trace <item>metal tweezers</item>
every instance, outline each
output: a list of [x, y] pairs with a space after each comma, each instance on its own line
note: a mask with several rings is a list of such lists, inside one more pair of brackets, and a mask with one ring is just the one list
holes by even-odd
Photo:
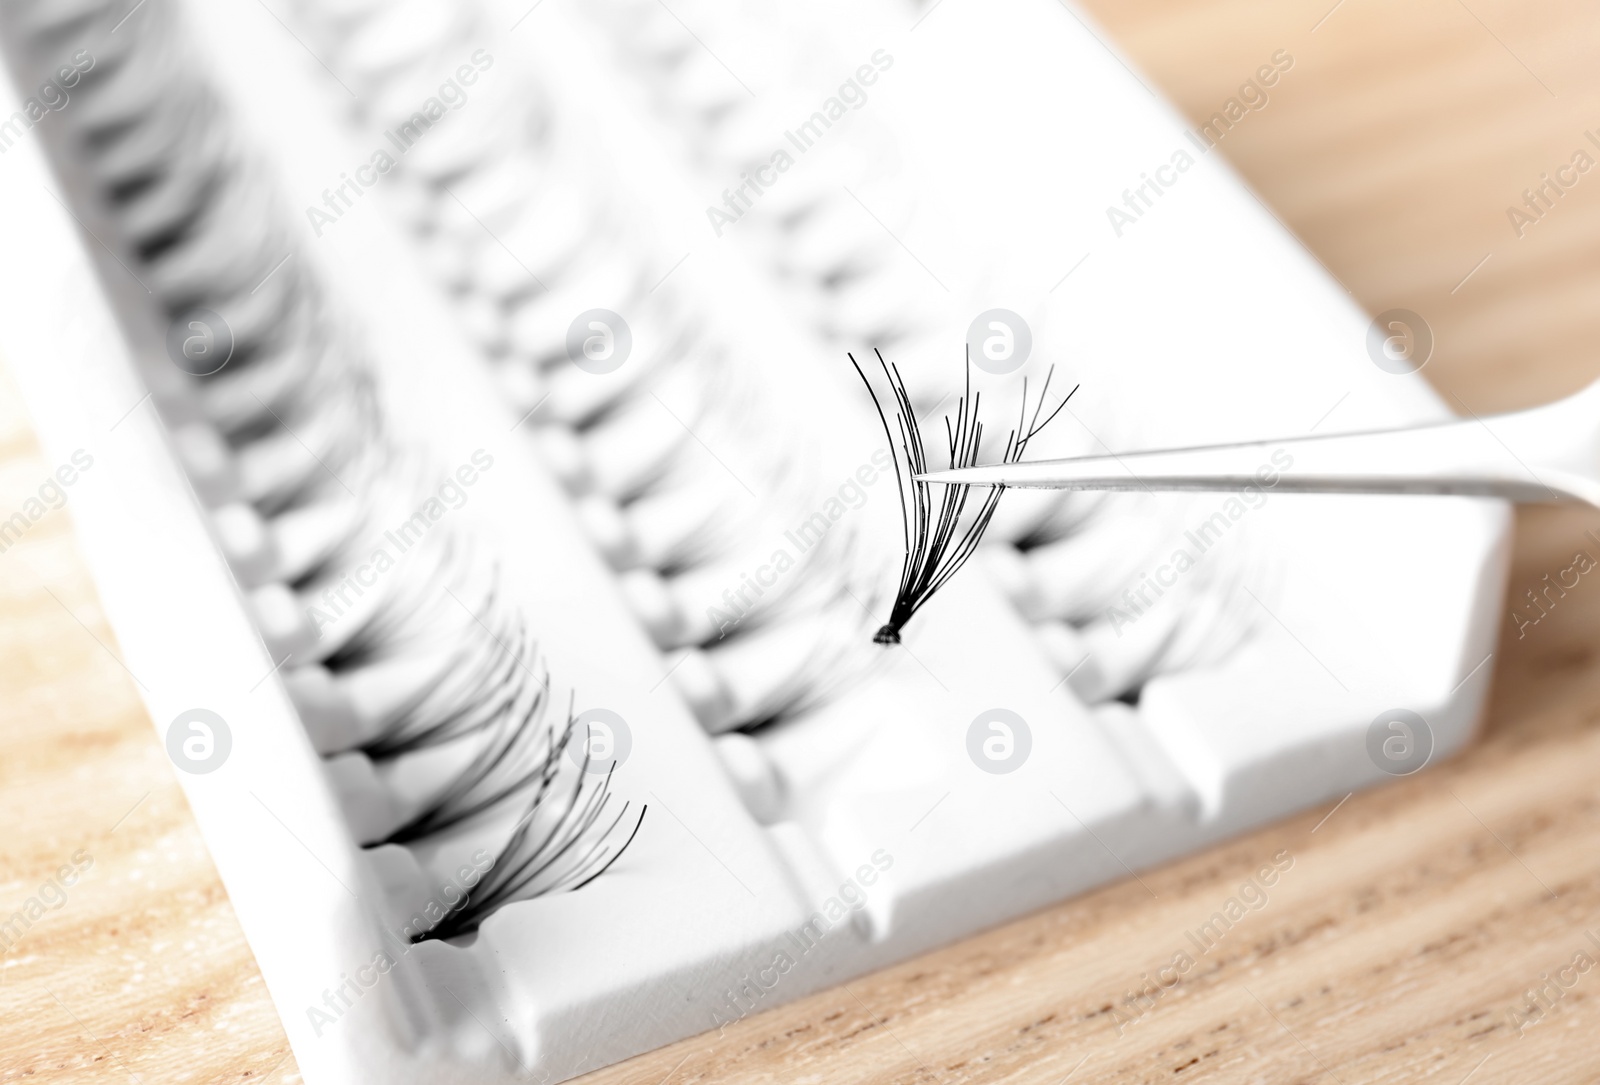
[[1041, 461], [1006, 463], [929, 472], [915, 477], [929, 483], [1085, 490], [1224, 491], [1266, 486], [1276, 492], [1467, 495], [1497, 497], [1519, 502], [1578, 500], [1600, 507], [1600, 381], [1578, 393], [1541, 407], [1500, 415], [1349, 434], [1313, 436]]

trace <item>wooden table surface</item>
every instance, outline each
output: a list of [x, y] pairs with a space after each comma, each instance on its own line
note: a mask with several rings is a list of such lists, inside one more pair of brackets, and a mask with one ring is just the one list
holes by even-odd
[[[1600, 578], [1585, 579], [1522, 638], [1506, 619], [1486, 733], [1454, 762], [1091, 894], [961, 944], [591, 1076], [599, 1082], [1269, 1082], [1592, 1082], [1600, 1077], [1600, 972], [1568, 968], [1580, 953], [1600, 959], [1600, 666]], [[1532, 185], [1600, 137], [1600, 11], [1571, 0], [1521, 4], [1508, 0], [1090, 0], [1108, 35], [1195, 122], [1210, 116], [1277, 49], [1296, 58], [1262, 110], [1248, 114], [1221, 146], [1256, 190], [1370, 312], [1404, 307], [1425, 317], [1438, 344], [1425, 373], [1460, 412], [1522, 407], [1576, 389], [1600, 373], [1600, 172], [1584, 175], [1519, 235], [1506, 213]], [[69, 509], [50, 514], [0, 558], [0, 917], [39, 897], [44, 914], [0, 959], [0, 1081], [287, 1082], [299, 1080], [284, 1035], [178, 786], [124, 670], [73, 542]], [[1283, 850], [1294, 860], [1261, 906], [1141, 1013], [1125, 1002], [1266, 859]], [[1518, 516], [1512, 598], [1573, 562], [1600, 514], [1535, 508]], [[47, 473], [14, 390], [0, 377], [0, 510], [17, 509]], [[44, 883], [78, 852], [93, 859], [58, 905]], [[1548, 977], [1545, 1013], [1515, 1017]]]

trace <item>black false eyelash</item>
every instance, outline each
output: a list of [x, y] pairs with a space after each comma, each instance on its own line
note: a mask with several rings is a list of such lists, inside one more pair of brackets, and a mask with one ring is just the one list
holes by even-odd
[[[770, 431], [771, 405], [758, 395], [743, 403], [739, 390], [752, 388], [744, 352], [720, 341], [694, 299], [678, 292], [679, 280], [665, 278], [677, 258], [637, 261], [638, 248], [627, 234], [603, 225], [609, 210], [588, 225], [582, 266], [571, 256], [538, 271], [540, 292], [523, 282], [516, 288], [445, 267], [444, 284], [459, 303], [473, 306], [471, 328], [486, 358], [521, 384], [524, 368], [554, 385], [571, 365], [561, 341], [523, 341], [480, 325], [486, 311], [508, 322], [538, 316], [530, 325], [550, 324], [548, 306], [563, 304], [562, 279], [581, 282], [602, 266], [622, 284], [618, 309], [661, 329], [663, 348], [635, 360], [600, 393], [570, 397], [528, 420], [529, 432], [542, 429], [569, 445], [575, 474], [564, 480], [575, 495], [603, 497], [624, 512], [631, 501], [647, 497], [671, 499], [671, 487], [711, 470], [695, 435], [711, 429], [760, 461], [740, 468], [775, 492], [798, 492], [815, 481], [797, 477], [803, 464], [778, 452]], [[719, 725], [754, 727], [773, 723], [839, 691], [840, 673], [862, 664], [835, 642], [849, 623], [827, 624], [815, 648], [793, 653], [780, 674], [738, 707], [739, 720], [720, 720]], [[600, 442], [627, 422], [626, 413], [641, 402], [654, 414], [653, 394], [688, 434], [681, 444], [596, 495], [582, 476], [584, 445]], [[707, 524], [651, 551], [642, 564], [665, 581], [737, 553], [751, 538], [751, 519], [740, 496], [727, 512], [707, 517]], [[550, 114], [530, 104], [537, 96], [521, 97], [505, 127], [521, 137], [496, 157], [453, 163], [452, 183], [468, 184], [483, 169], [520, 156], [535, 174], [557, 172]], [[400, 162], [396, 182], [413, 185], [417, 209], [407, 222], [430, 246], [449, 237], [441, 224], [460, 215], [455, 200], [419, 160]], [[711, 653], [722, 642], [764, 626], [808, 619], [811, 613], [782, 599], [802, 575], [795, 571], [777, 593], [765, 593], [761, 605], [697, 645]], [[379, 21], [358, 15], [335, 28], [326, 12], [307, 11], [307, 20], [351, 46], [365, 34], [382, 33]], [[853, 617], [876, 600], [843, 574], [839, 581], [862, 605], [836, 591], [827, 605]], [[818, 563], [817, 580], [852, 570], [848, 564]], [[639, 554], [607, 555], [620, 570], [632, 567]], [[410, 77], [399, 65], [374, 83]], [[602, 192], [577, 217], [600, 210]], [[529, 194], [528, 210], [539, 211], [537, 193]], [[377, 115], [357, 119], [357, 124], [371, 124]], [[861, 630], [849, 627], [851, 644]]]
[[[423, 547], [407, 574], [386, 588], [374, 609], [334, 645], [323, 661], [332, 671], [357, 667], [415, 648], [416, 643], [425, 640], [433, 623], [444, 611], [446, 593], [461, 586], [460, 580], [471, 567], [465, 545], [449, 534]], [[486, 597], [493, 600], [492, 573], [490, 587], [485, 590]]]
[[862, 674], [861, 658], [857, 653], [846, 651], [844, 644], [833, 644], [821, 650], [812, 658], [805, 661], [778, 687], [769, 693], [750, 713], [750, 720], [737, 728], [743, 733], [756, 734], [830, 702], [852, 690]]
[[[545, 732], [549, 739], [524, 813], [498, 854], [490, 871], [464, 905], [430, 929], [412, 935], [413, 942], [453, 938], [473, 933], [494, 912], [509, 903], [565, 891], [576, 891], [602, 875], [628, 850], [641, 828], [649, 807], [644, 805], [619, 846], [614, 846], [632, 803], [624, 802], [613, 818], [596, 832], [612, 798], [610, 784], [615, 762], [602, 776], [592, 771], [586, 735], [584, 757], [559, 809], [549, 806], [563, 799], [554, 796], [565, 753], [577, 730], [570, 704], [566, 721], [558, 736], [553, 728]], [[540, 815], [550, 809], [549, 819]]]
[[[464, 725], [452, 728], [448, 719], [405, 747], [408, 751], [455, 740], [479, 738], [478, 731], [490, 730], [472, 760], [417, 813], [387, 837], [385, 843], [407, 843], [450, 828], [493, 809], [543, 778], [540, 760], [532, 752], [542, 729], [547, 748], [551, 732], [545, 721], [548, 692], [548, 679], [528, 671], [525, 681], [513, 676], [498, 679], [486, 688], [507, 691], [486, 704], [476, 718], [466, 717]], [[528, 666], [520, 656], [512, 658], [511, 667], [521, 669]]]
[[[512, 629], [477, 628], [475, 618], [461, 643], [437, 669], [438, 682], [428, 683], [409, 704], [402, 706], [382, 733], [362, 748], [374, 760], [391, 758], [450, 742], [490, 727], [525, 703], [537, 710], [539, 698], [549, 690], [548, 677], [542, 672], [532, 639], [518, 619]], [[390, 653], [400, 655], [404, 647]]]
[[[906, 550], [900, 579], [888, 621], [873, 635], [874, 644], [898, 645], [903, 627], [971, 558], [995, 513], [1006, 486], [991, 486], [971, 518], [964, 517], [971, 485], [942, 485], [936, 501], [932, 485], [915, 477], [928, 472], [928, 453], [912, 403], [897, 368], [885, 362], [880, 351], [874, 351], [895, 399], [895, 426], [891, 427], [875, 388], [852, 354], [847, 355], [868, 390], [891, 447], [901, 505]], [[977, 419], [981, 395], [972, 391], [970, 351], [968, 352], [965, 389], [958, 404], [954, 424], [945, 416], [947, 458], [950, 469], [976, 466], [982, 442], [983, 424]], [[1023, 384], [1019, 424], [1009, 432], [1000, 462], [1018, 463], [1030, 440], [1050, 424], [1077, 390], [1077, 385], [1042, 422], [1038, 418], [1048, 395], [1053, 366], [1046, 377], [1031, 419], [1028, 415], [1026, 377]], [[904, 466], [894, 449], [897, 443], [905, 457]]]
[[1061, 541], [1079, 534], [1107, 508], [1107, 494], [1086, 491], [1068, 492], [1050, 504], [1040, 517], [1028, 527], [1010, 539], [1013, 546], [1024, 553]]
[[[209, 88], [188, 78], [172, 36], [149, 28], [166, 10], [159, 4], [123, 35], [123, 51], [102, 61], [100, 77], [71, 116], [77, 139], [60, 144], [92, 175], [98, 175], [100, 208], [151, 298], [135, 327], [182, 317], [193, 306], [213, 309], [234, 324], [235, 352], [224, 370], [191, 382], [208, 423], [241, 459], [264, 439], [305, 443], [308, 465], [284, 470], [242, 495], [265, 519], [313, 502], [353, 500], [359, 508], [292, 586], [313, 593], [363, 553], [362, 543], [421, 479], [402, 445], [388, 437], [369, 360], [330, 307], [314, 278], [282, 260], [294, 245], [281, 208], [235, 145], [222, 107]], [[518, 819], [474, 901], [419, 939], [469, 934], [498, 908], [513, 901], [582, 887], [608, 869], [636, 838], [645, 809], [626, 832], [631, 805], [611, 803], [610, 776], [568, 756], [576, 721], [548, 723], [549, 682], [519, 611], [501, 604], [497, 571], [448, 530], [384, 585], [383, 595], [353, 628], [341, 629], [322, 662], [334, 672], [430, 656], [438, 671], [361, 751], [380, 761], [460, 741], [480, 743], [414, 816], [388, 836], [389, 843], [417, 844], [520, 802]], [[151, 105], [139, 110], [106, 95], [123, 89]], [[83, 22], [109, 16], [103, 10], [85, 15]]]

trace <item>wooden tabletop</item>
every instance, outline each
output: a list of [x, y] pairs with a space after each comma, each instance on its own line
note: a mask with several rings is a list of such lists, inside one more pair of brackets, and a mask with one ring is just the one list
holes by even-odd
[[[1521, 636], [1506, 618], [1485, 734], [1453, 762], [1088, 895], [942, 951], [592, 1075], [599, 1082], [1203, 1082], [1595, 1082], [1600, 1071], [1600, 816], [1600, 665], [1600, 578], [1585, 578]], [[1258, 193], [1371, 312], [1404, 307], [1425, 318], [1438, 344], [1424, 372], [1459, 412], [1527, 406], [1575, 389], [1600, 374], [1600, 170], [1580, 173], [1529, 223], [1507, 213], [1585, 149], [1600, 160], [1600, 73], [1593, 62], [1600, 12], [1575, 0], [1186, 0], [1090, 0], [1108, 35], [1197, 124], [1211, 115], [1278, 49], [1295, 58], [1264, 106], [1235, 125], [1221, 146]], [[0, 958], [0, 1081], [289, 1082], [299, 1079], [283, 1033], [174, 777], [125, 672], [72, 539], [69, 508], [44, 517], [0, 561], [0, 919], [36, 900], [37, 919]], [[1600, 513], [1534, 508], [1518, 515], [1513, 599], [1586, 551], [1599, 560]], [[47, 474], [14, 389], [0, 377], [0, 512], [19, 508]], [[1247, 917], [1169, 987], [1175, 954], [1262, 864], [1281, 852], [1291, 864]], [[61, 897], [46, 886], [65, 864], [77, 867]]]

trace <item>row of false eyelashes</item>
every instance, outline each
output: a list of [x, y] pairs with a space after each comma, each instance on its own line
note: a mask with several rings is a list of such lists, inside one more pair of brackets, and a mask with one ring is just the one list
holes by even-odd
[[[368, 359], [310, 276], [296, 267], [277, 267], [294, 234], [269, 189], [234, 142], [214, 91], [190, 74], [169, 9], [153, 1], [143, 19], [121, 26], [122, 5], [52, 2], [13, 13], [27, 57], [52, 58], [93, 40], [94, 67], [53, 137], [112, 236], [115, 258], [149, 295], [148, 309], [123, 316], [133, 326], [161, 327], [197, 309], [229, 312], [234, 348], [223, 373], [190, 380], [174, 436], [203, 466], [197, 473], [232, 512], [279, 527], [299, 517], [301, 545], [279, 555], [268, 577], [280, 595], [314, 597], [342, 571], [378, 511], [420, 501], [425, 470], [402, 439], [386, 432]], [[408, 559], [411, 565], [317, 643], [314, 666], [337, 684], [432, 657], [438, 665], [368, 718], [356, 748], [378, 765], [444, 753], [454, 774], [363, 843], [412, 845], [443, 840], [476, 822], [511, 823], [495, 847], [493, 866], [473, 894], [437, 923], [411, 933], [416, 940], [467, 935], [504, 904], [583, 886], [616, 862], [639, 831], [646, 811], [614, 800], [610, 774], [591, 762], [587, 736], [576, 733], [571, 706], [551, 706], [550, 682], [521, 614], [501, 599], [494, 562], [442, 524]]]
[[[386, 432], [367, 368], [342, 359], [361, 354], [311, 283], [292, 265], [267, 276], [293, 236], [270, 190], [251, 179], [213, 96], [174, 62], [175, 38], [158, 11], [122, 29], [123, 55], [109, 54], [71, 119], [83, 153], [82, 169], [97, 179], [110, 218], [168, 319], [197, 305], [228, 312], [237, 343], [226, 379], [199, 384], [205, 416], [237, 460], [245, 500], [275, 524], [331, 501], [356, 505], [335, 533], [286, 576], [290, 588], [313, 594], [359, 542], [379, 503], [409, 499], [416, 490], [392, 491], [406, 448]], [[469, 905], [427, 936], [466, 934], [503, 903], [583, 884], [615, 860], [640, 823], [606, 807], [608, 775], [559, 772], [573, 727], [548, 721], [548, 686], [519, 615], [496, 601], [491, 560], [446, 536], [429, 556], [441, 577], [415, 570], [324, 651], [316, 666], [339, 680], [422, 651], [439, 658], [437, 630], [454, 609], [467, 646], [434, 673], [474, 677], [419, 687], [387, 711], [358, 747], [379, 762], [466, 739], [477, 744], [450, 784], [371, 842], [414, 843], [516, 801], [525, 809], [495, 862], [496, 875]], [[591, 194], [563, 191], [537, 135], [547, 124], [484, 120], [484, 129], [534, 133], [521, 145], [474, 157], [472, 141], [434, 138], [398, 171], [417, 205], [412, 221], [480, 344], [506, 376], [510, 396], [537, 406], [543, 377], [561, 357], [548, 341], [548, 282], [558, 298], [569, 281], [622, 283], [641, 302], [661, 268], [600, 231], [604, 209]], [[554, 397], [538, 419], [546, 452], [596, 518], [668, 504], [702, 464], [683, 465], [684, 436], [668, 428], [629, 463], [606, 459], [607, 426], [636, 431], [649, 384], [643, 379], [608, 400]], [[543, 219], [578, 224], [565, 239], [535, 248], [549, 259], [498, 280], [442, 229], [460, 203], [476, 224], [485, 206], [471, 186], [504, 191], [491, 174], [520, 153], [522, 170], [539, 178], [536, 197], [561, 208]], [[636, 608], [662, 648], [721, 653], [766, 652], [761, 636], [783, 627], [793, 612], [821, 604], [855, 614], [847, 536], [811, 560], [846, 569], [838, 575], [794, 578], [805, 591], [764, 608], [739, 628], [707, 630], [648, 605]], [[803, 663], [767, 675], [764, 687], [731, 691], [714, 673], [689, 700], [709, 729], [749, 728], [784, 720], [840, 690], [836, 654], [797, 652]], [[633, 569], [649, 594], [735, 548], [737, 519], [717, 508], [653, 547], [646, 529], [608, 555], [619, 569]], [[376, 56], [362, 102], [381, 102], [478, 38], [465, 15], [450, 33], [417, 43], [412, 57]], [[43, 55], [122, 17], [88, 3], [35, 8], [35, 32]], [[345, 17], [323, 16], [343, 77], [359, 78], [363, 35], [382, 19], [379, 6]], [[695, 324], [691, 303], [667, 289], [653, 303], [659, 319], [676, 328], [685, 348], [660, 360], [651, 380], [682, 380]], [[1083, 515], [1058, 509], [1019, 541], [1043, 545], [1082, 527]], [[315, 449], [316, 464], [274, 453], [289, 432]], [[495, 631], [480, 638], [462, 617], [469, 609]], [[710, 403], [705, 409], [739, 417], [737, 405]], [[1143, 662], [1125, 671], [1130, 681], [1153, 668]], [[698, 387], [719, 385], [701, 371], [691, 375]], [[380, 106], [363, 121], [385, 128]]]

